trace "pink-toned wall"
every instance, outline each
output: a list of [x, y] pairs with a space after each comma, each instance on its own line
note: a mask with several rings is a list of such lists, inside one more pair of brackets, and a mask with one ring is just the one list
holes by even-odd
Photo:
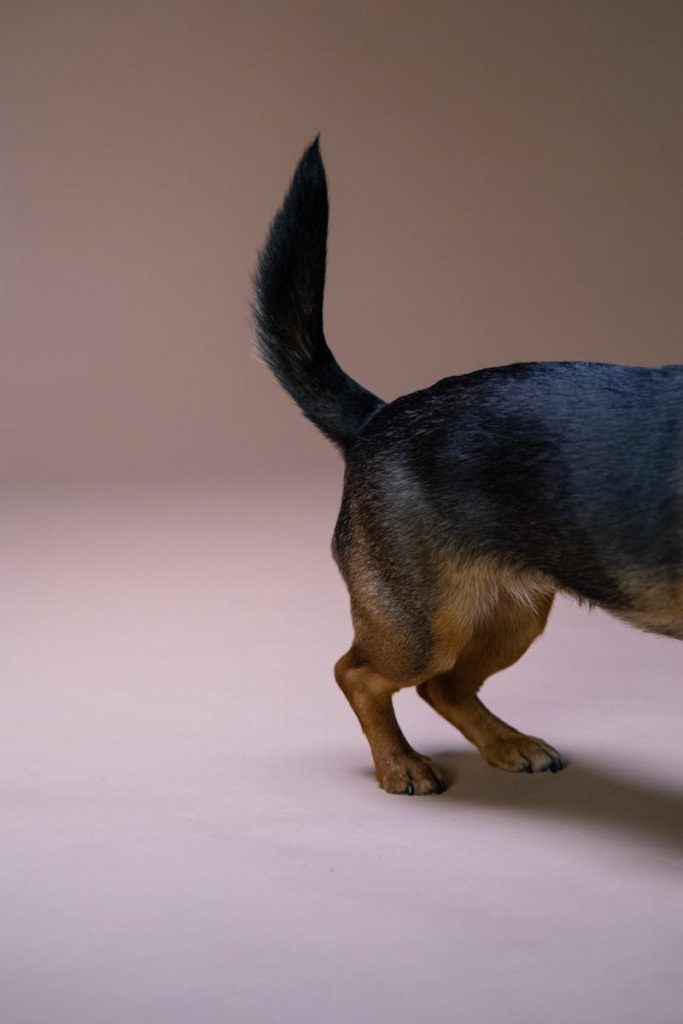
[[4, 481], [295, 473], [334, 465], [334, 455], [250, 356], [249, 277], [255, 254], [301, 150], [320, 129], [332, 200], [327, 326], [330, 341], [343, 366], [385, 398], [480, 365], [524, 359], [580, 358], [656, 364], [683, 360], [683, 135], [681, 131], [683, 6], [676, 2], [386, 2], [210, 2], [63, 0], [59, 3], [3, 0], [0, 37], [1, 239], [0, 466]]

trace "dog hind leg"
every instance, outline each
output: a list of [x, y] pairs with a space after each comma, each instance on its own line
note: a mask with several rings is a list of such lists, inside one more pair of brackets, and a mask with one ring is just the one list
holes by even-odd
[[525, 735], [493, 715], [476, 696], [486, 678], [517, 661], [544, 629], [553, 599], [553, 594], [540, 594], [528, 603], [519, 602], [512, 596], [502, 597], [486, 618], [474, 631], [470, 640], [459, 653], [452, 669], [434, 676], [417, 687], [419, 695], [476, 746], [489, 764], [510, 771], [556, 771], [563, 767], [562, 759], [556, 750], [538, 738]]
[[402, 686], [392, 682], [373, 667], [354, 645], [335, 665], [335, 677], [356, 715], [369, 743], [379, 784], [386, 792], [422, 795], [442, 792], [445, 787], [443, 780], [430, 760], [414, 750], [407, 741], [396, 719], [392, 702], [393, 695]]

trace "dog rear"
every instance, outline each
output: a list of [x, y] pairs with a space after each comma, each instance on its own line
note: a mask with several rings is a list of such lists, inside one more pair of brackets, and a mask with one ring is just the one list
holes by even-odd
[[346, 466], [344, 492], [332, 550], [349, 590], [355, 643], [335, 667], [335, 676], [367, 735], [380, 784], [389, 792], [436, 793], [444, 787], [436, 766], [411, 748], [394, 719], [392, 693], [409, 685], [475, 744], [489, 763], [511, 771], [555, 771], [563, 765], [559, 753], [543, 741], [523, 734], [492, 715], [476, 695], [487, 677], [514, 663], [543, 630], [557, 589], [594, 603], [643, 628], [683, 638], [683, 366], [652, 369], [583, 363], [530, 363], [488, 369], [449, 379], [386, 404], [341, 370], [325, 342], [322, 314], [328, 210], [325, 175], [317, 139], [303, 155], [259, 260], [255, 281], [255, 314], [258, 346], [262, 357], [305, 414], [344, 454]]

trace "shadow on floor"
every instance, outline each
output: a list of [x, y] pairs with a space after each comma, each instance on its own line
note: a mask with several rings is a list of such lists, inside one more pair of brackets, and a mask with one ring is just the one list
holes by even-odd
[[605, 828], [627, 833], [641, 841], [652, 842], [683, 854], [683, 779], [678, 789], [651, 779], [627, 775], [618, 769], [577, 758], [562, 773], [509, 774], [488, 766], [475, 751], [451, 752], [434, 752], [433, 757], [450, 784], [442, 799], [492, 808], [502, 808], [570, 820], [581, 826]]
[[[415, 797], [420, 800], [440, 801], [452, 808], [452, 802], [496, 810], [516, 811], [573, 824], [578, 828], [595, 828], [617, 832], [625, 838], [666, 848], [669, 853], [683, 854], [683, 778], [679, 789], [650, 779], [628, 775], [621, 770], [578, 758], [560, 773], [542, 773], [531, 775], [524, 773], [507, 773], [487, 765], [476, 751], [427, 751], [441, 771], [450, 788], [439, 797]], [[363, 772], [374, 780], [374, 773], [369, 769]]]

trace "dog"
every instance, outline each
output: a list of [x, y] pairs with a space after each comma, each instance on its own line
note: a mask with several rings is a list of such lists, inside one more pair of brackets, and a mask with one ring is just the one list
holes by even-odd
[[556, 592], [564, 592], [648, 631], [683, 639], [683, 364], [651, 368], [584, 362], [529, 362], [485, 369], [441, 380], [432, 386], [386, 403], [345, 374], [330, 351], [322, 328], [328, 218], [326, 177], [317, 138], [302, 156], [259, 258], [254, 276], [253, 310], [258, 354], [308, 418], [341, 450], [345, 463], [344, 489], [331, 552], [349, 591], [355, 640], [335, 666], [335, 678], [354, 711], [369, 742], [379, 785], [389, 793], [432, 794], [446, 788], [435, 764], [411, 748], [396, 719], [391, 698], [401, 688], [410, 687], [479, 749], [488, 764], [510, 771], [558, 771], [564, 764], [558, 752], [543, 740], [523, 734], [493, 715], [477, 697], [484, 680], [516, 662], [544, 629]]

